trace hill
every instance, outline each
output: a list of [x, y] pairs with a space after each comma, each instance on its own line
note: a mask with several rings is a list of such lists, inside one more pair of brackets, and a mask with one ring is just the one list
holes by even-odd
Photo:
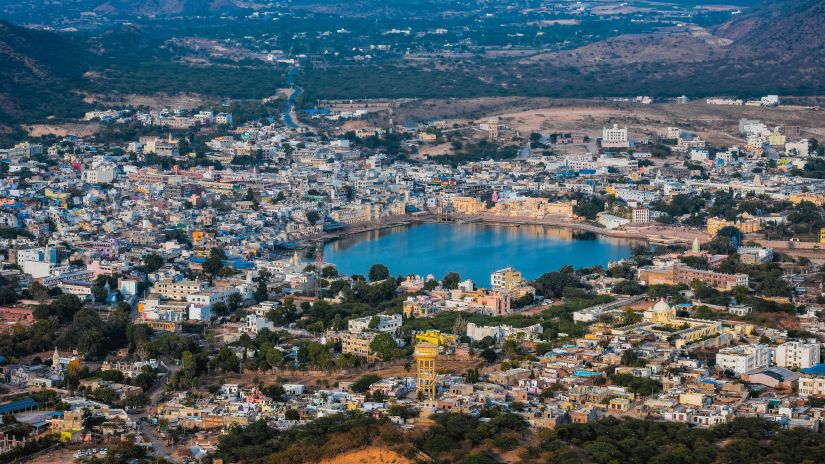
[[82, 98], [73, 91], [73, 83], [81, 79], [93, 57], [81, 44], [66, 36], [50, 32], [23, 28], [0, 20], [0, 123], [13, 123], [21, 119], [44, 119], [50, 116], [62, 116], [76, 111], [78, 106], [82, 106]]
[[244, 2], [237, 0], [142, 0], [138, 1], [130, 0], [109, 0], [90, 3], [100, 3], [92, 10], [99, 14], [114, 16], [132, 16], [137, 15], [153, 17], [173, 15], [183, 15], [188, 16], [218, 12], [235, 11], [246, 9]]

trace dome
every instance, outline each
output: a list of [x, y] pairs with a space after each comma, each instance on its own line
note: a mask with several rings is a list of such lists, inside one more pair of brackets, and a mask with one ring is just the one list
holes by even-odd
[[656, 312], [665, 312], [670, 311], [671, 308], [669, 304], [663, 299], [657, 302], [653, 307], [653, 311]]

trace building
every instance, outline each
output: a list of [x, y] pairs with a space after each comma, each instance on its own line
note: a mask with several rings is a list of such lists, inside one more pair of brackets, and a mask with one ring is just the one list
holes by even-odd
[[766, 345], [759, 344], [757, 345], [747, 345], [724, 348], [719, 351], [716, 355], [716, 367], [720, 370], [729, 370], [738, 375], [744, 374], [764, 368], [769, 367], [771, 360], [771, 356], [772, 350]]
[[747, 274], [725, 274], [707, 270], [701, 270], [693, 268], [680, 264], [673, 264], [669, 266], [659, 267], [648, 267], [640, 268], [638, 278], [648, 285], [665, 284], [670, 285], [674, 285], [683, 283], [688, 285], [695, 280], [697, 280], [719, 290], [728, 291], [738, 286], [747, 287], [749, 279]]
[[155, 291], [165, 298], [176, 300], [186, 300], [187, 296], [200, 293], [207, 288], [207, 284], [205, 281], [193, 280], [184, 280], [180, 281], [166, 280], [155, 283]]
[[472, 197], [461, 196], [459, 197], [454, 197], [449, 200], [453, 208], [453, 212], [460, 214], [474, 215], [484, 211], [486, 209], [479, 199]]
[[785, 343], [776, 347], [774, 356], [776, 365], [781, 367], [788, 368], [804, 369], [812, 367], [818, 364], [820, 360], [820, 343], [805, 343], [797, 341]]
[[[348, 320], [348, 329], [351, 334], [359, 334], [370, 330], [389, 333], [395, 335], [402, 325], [402, 314], [379, 314], [374, 316], [370, 316]], [[369, 327], [375, 317], [377, 322], [374, 327]]]
[[229, 125], [233, 124], [233, 115], [230, 113], [218, 113], [215, 117], [215, 122], [220, 125]]
[[524, 284], [525, 280], [520, 272], [510, 267], [495, 271], [491, 275], [491, 285], [493, 289], [511, 290]]
[[266, 318], [265, 317], [261, 317], [253, 313], [246, 316], [245, 323], [240, 329], [241, 332], [254, 337], [256, 336], [258, 332], [265, 328], [272, 331], [274, 330], [274, 323]]
[[625, 148], [629, 147], [627, 128], [619, 128], [617, 124], [614, 124], [611, 128], [603, 127], [602, 146], [608, 148]]
[[342, 352], [364, 357], [369, 357], [371, 352], [370, 345], [376, 334], [373, 332], [364, 332], [359, 334], [345, 333], [341, 335]]
[[650, 210], [646, 208], [637, 208], [632, 210], [632, 224], [648, 224], [650, 221]]
[[820, 364], [801, 370], [802, 375], [799, 380], [798, 387], [799, 395], [804, 397], [813, 396], [825, 396], [825, 364]]

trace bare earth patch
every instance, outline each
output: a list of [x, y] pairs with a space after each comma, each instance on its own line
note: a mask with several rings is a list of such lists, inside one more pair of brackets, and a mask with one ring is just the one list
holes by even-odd
[[412, 461], [393, 451], [377, 447], [369, 447], [364, 449], [347, 452], [332, 458], [319, 461], [319, 464], [412, 464]]

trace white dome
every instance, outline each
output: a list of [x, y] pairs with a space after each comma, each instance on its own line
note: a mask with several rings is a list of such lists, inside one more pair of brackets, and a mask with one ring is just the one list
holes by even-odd
[[670, 311], [671, 308], [669, 304], [663, 299], [657, 302], [653, 307], [653, 311], [656, 312], [665, 312]]

